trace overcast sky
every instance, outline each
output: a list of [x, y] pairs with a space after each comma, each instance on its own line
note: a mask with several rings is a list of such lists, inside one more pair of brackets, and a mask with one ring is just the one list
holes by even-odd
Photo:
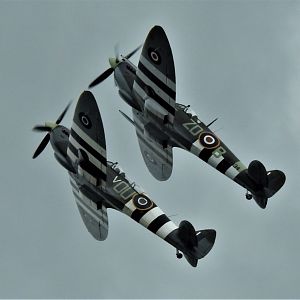
[[[0, 6], [1, 164], [0, 239], [0, 298], [295, 298], [299, 298], [300, 242], [299, 238], [300, 218], [299, 190], [300, 166], [299, 162], [300, 64], [300, 1], [62, 1], [3, 1]], [[205, 123], [219, 117], [213, 127], [228, 147], [247, 165], [254, 159], [262, 160], [268, 170], [279, 169], [286, 173], [287, 183], [269, 202], [266, 210], [260, 209], [254, 201], [247, 201], [244, 196], [245, 190], [191, 154], [175, 148], [173, 174], [167, 182], [158, 182], [149, 173], [142, 159], [133, 127], [119, 114], [119, 108], [130, 115], [130, 109], [118, 96], [111, 77], [93, 90], [102, 114], [106, 134], [108, 158], [119, 162], [128, 175], [144, 188], [156, 203], [178, 224], [183, 218], [188, 220], [198, 229], [213, 228], [218, 232], [214, 248], [194, 269], [184, 260], [176, 260], [175, 249], [121, 213], [109, 210], [109, 235], [106, 241], [98, 242], [91, 237], [84, 226], [73, 198], [66, 171], [56, 163], [50, 145], [36, 161], [30, 158], [44, 135], [30, 131], [34, 124], [55, 120], [71, 98], [75, 100], [91, 81], [108, 67], [108, 57], [113, 55], [114, 45], [119, 41], [121, 53], [126, 54], [143, 41], [151, 27], [157, 24], [164, 28], [172, 47], [176, 70], [178, 102], [191, 105]], [[75, 103], [62, 124], [70, 127]], [[138, 62], [139, 53], [131, 61]]]

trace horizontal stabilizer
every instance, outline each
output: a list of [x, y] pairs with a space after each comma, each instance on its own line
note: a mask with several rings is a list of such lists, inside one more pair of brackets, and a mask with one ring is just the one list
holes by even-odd
[[285, 174], [281, 171], [277, 170], [267, 171], [264, 166], [260, 161], [255, 160], [250, 163], [248, 169], [248, 174], [250, 178], [253, 183], [249, 189], [254, 199], [259, 206], [264, 209], [267, 204], [268, 198], [272, 197], [277, 191], [279, 191], [284, 184], [286, 179]]
[[198, 259], [192, 256], [190, 256], [186, 254], [184, 254], [184, 256], [191, 266], [196, 267], [198, 262]]
[[176, 237], [173, 237], [177, 242], [172, 244], [178, 249], [182, 251], [185, 257], [192, 267], [196, 267], [198, 260], [202, 258], [208, 254], [212, 248], [214, 244], [216, 236], [216, 231], [212, 229], [209, 229], [196, 231], [191, 223], [185, 220], [180, 223], [179, 227], [175, 233]]
[[197, 234], [198, 246], [199, 250], [202, 257], [206, 256], [210, 251], [212, 248], [215, 241], [216, 235], [216, 231], [212, 229], [207, 229], [205, 230], [201, 230], [197, 231], [196, 236]]
[[202, 258], [207, 255], [212, 248], [214, 244], [216, 236], [216, 231], [211, 229], [206, 229], [208, 230], [197, 231], [196, 236], [197, 234], [197, 246], [196, 251], [198, 255], [196, 256], [198, 257], [188, 255], [189, 254], [184, 254], [184, 256], [189, 263], [194, 267], [196, 267], [198, 262], [199, 257]]
[[282, 171], [278, 170], [273, 170], [268, 172], [268, 186], [266, 190], [267, 197], [272, 197], [284, 184], [286, 179], [285, 175]]

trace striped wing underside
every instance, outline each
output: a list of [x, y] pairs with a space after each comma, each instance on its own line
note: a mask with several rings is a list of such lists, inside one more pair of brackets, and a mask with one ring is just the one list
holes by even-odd
[[157, 142], [153, 141], [150, 142], [144, 135], [143, 125], [139, 118], [133, 109], [133, 115], [134, 121], [136, 125], [136, 132], [141, 152], [145, 163], [147, 167], [150, 172], [157, 180], [164, 181], [168, 179], [171, 176], [173, 164], [173, 158], [172, 147], [168, 146], [165, 148]]
[[175, 112], [176, 92], [176, 87], [175, 68], [171, 48], [164, 30], [159, 26], [155, 26], [150, 31], [145, 41], [139, 62], [135, 80], [133, 86], [133, 91], [135, 95], [142, 103], [149, 97], [153, 99], [168, 112], [168, 120], [170, 124], [173, 124]]
[[70, 181], [77, 206], [79, 210], [82, 219], [87, 229], [93, 237], [97, 240], [102, 241], [106, 239], [108, 234], [108, 223], [107, 208], [103, 205], [98, 206], [90, 199], [80, 191], [74, 179], [70, 176]]
[[106, 168], [107, 164], [106, 157], [106, 147], [104, 131], [101, 116], [94, 96], [90, 92], [86, 91], [81, 94], [76, 107], [70, 134], [69, 139], [69, 145], [67, 150], [67, 154], [77, 169], [79, 174], [83, 176], [88, 182], [96, 186], [104, 186], [106, 182]]

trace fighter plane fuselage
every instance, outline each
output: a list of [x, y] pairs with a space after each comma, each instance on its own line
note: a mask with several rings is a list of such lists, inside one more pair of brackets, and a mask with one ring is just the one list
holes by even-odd
[[[183, 221], [179, 227], [174, 224], [137, 184], [128, 178], [125, 173], [117, 163], [107, 162], [106, 174], [106, 178], [105, 182], [99, 180], [96, 185], [91, 183], [86, 175], [81, 168], [88, 165], [88, 156], [78, 154], [78, 158], [75, 163], [68, 160], [68, 154], [67, 150], [70, 145], [70, 130], [62, 126], [57, 126], [51, 133], [51, 144], [54, 151], [54, 156], [63, 167], [69, 171], [70, 181], [76, 201], [82, 215], [83, 220], [87, 228], [94, 237], [99, 240], [104, 240], [107, 235], [107, 229], [102, 227], [106, 225], [108, 220], [103, 220], [102, 226], [99, 237], [99, 231], [95, 231], [95, 224], [93, 219], [98, 219], [101, 223], [101, 218], [107, 218], [106, 212], [106, 208], [111, 208], [124, 213], [160, 237], [173, 246], [178, 250], [182, 251], [191, 265], [196, 266], [198, 260], [206, 255], [212, 248], [215, 238], [215, 230], [209, 230], [195, 231], [192, 225], [188, 221]], [[201, 238], [192, 246], [189, 244], [201, 233]], [[105, 208], [105, 214], [101, 212]]]
[[[265, 208], [267, 202], [267, 198], [277, 192], [283, 184], [285, 180], [284, 174], [280, 171], [273, 171], [267, 172], [263, 164], [258, 161], [253, 161], [248, 168], [239, 160], [214, 132], [210, 130], [209, 125], [204, 124], [192, 110], [186, 105], [175, 103], [175, 110], [174, 117], [170, 115], [166, 109], [169, 109], [168, 105], [161, 101], [153, 89], [146, 84], [143, 88], [144, 98], [138, 97], [134, 88], [134, 82], [139, 80], [137, 77], [137, 67], [128, 60], [123, 59], [116, 68], [114, 74], [116, 86], [118, 87], [121, 98], [132, 107], [133, 117], [139, 140], [145, 145], [144, 148], [149, 148], [151, 152], [145, 150], [143, 154], [144, 159], [149, 170], [153, 176], [160, 180], [167, 180], [171, 174], [172, 168], [172, 160], [165, 159], [165, 175], [160, 171], [156, 173], [154, 153], [158, 157], [166, 157], [166, 154], [161, 149], [170, 149], [173, 147], [178, 147], [190, 152], [204, 161], [243, 187], [247, 190], [246, 198], [251, 200], [252, 196], [248, 192], [252, 194], [260, 207]], [[159, 104], [164, 104], [164, 107]]]
[[[136, 66], [127, 60], [120, 63], [115, 72], [115, 80], [116, 84], [119, 89], [119, 95], [127, 94], [128, 98], [124, 101], [129, 104], [133, 103], [132, 107], [134, 116], [138, 119], [140, 124], [136, 124], [136, 126], [142, 125], [141, 130], [148, 135], [150, 141], [151, 138], [165, 147], [169, 145], [173, 147], [178, 147], [187, 150], [211, 165], [215, 167], [218, 162], [219, 157], [226, 154], [233, 162], [233, 169], [224, 171], [226, 165], [222, 170], [221, 166], [218, 170], [232, 179], [238, 174], [232, 170], [242, 171], [247, 169], [228, 148], [220, 140], [198, 117], [195, 113], [191, 113], [190, 107], [176, 102], [175, 111], [175, 117], [172, 125], [157, 118], [155, 114], [146, 114], [143, 105], [134, 95], [132, 87], [136, 76]], [[207, 148], [214, 151], [208, 150], [201, 155], [199, 154], [204, 147], [197, 141], [201, 132], [203, 136], [203, 144], [206, 144]], [[140, 107], [139, 111], [134, 107]], [[130, 72], [126, 71], [130, 68]], [[121, 96], [123, 100], [125, 98]]]

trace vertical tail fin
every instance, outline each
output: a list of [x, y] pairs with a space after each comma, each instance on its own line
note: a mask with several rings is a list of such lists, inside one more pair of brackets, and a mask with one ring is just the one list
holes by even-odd
[[277, 170], [267, 171], [264, 165], [258, 160], [255, 160], [250, 163], [248, 168], [245, 172], [240, 174], [240, 177], [235, 180], [250, 191], [254, 199], [259, 206], [264, 209], [267, 206], [268, 198], [272, 197], [275, 193], [279, 191], [284, 184], [286, 179], [285, 174], [281, 171]]
[[170, 243], [179, 250], [183, 253], [187, 261], [194, 267], [196, 267], [199, 259], [203, 258], [205, 256], [209, 253], [213, 246], [216, 238], [216, 231], [212, 229], [200, 230], [196, 231], [191, 223], [185, 220], [180, 223], [179, 228], [172, 233], [168, 238], [168, 242]]

